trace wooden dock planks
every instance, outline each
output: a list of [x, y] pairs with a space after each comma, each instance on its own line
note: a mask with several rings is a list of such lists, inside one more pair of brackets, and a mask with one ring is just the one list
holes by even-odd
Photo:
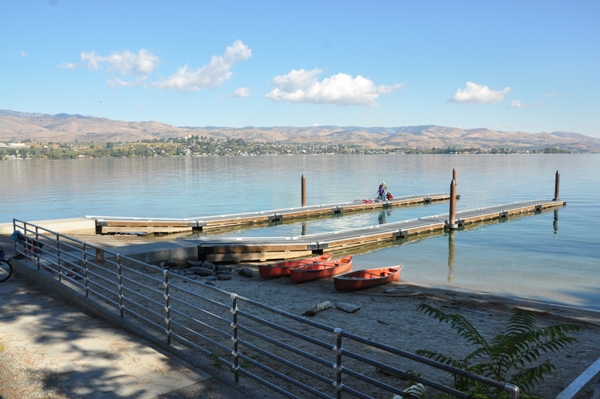
[[104, 234], [130, 232], [155, 233], [171, 233], [195, 230], [200, 231], [215, 231], [247, 226], [266, 224], [274, 222], [302, 219], [307, 219], [345, 213], [370, 211], [449, 200], [449, 194], [427, 194], [401, 197], [386, 201], [359, 202], [358, 201], [334, 204], [330, 204], [266, 211], [192, 218], [184, 219], [131, 218], [121, 217], [93, 216], [85, 216], [95, 220], [96, 234]]
[[[199, 259], [218, 262], [271, 261], [289, 259], [326, 252], [346, 252], [350, 250], [392, 241], [417, 235], [443, 230], [446, 226], [448, 215], [435, 215], [422, 218], [348, 230], [294, 237], [278, 238], [245, 237], [241, 238], [229, 237], [222, 237], [217, 239], [203, 238], [188, 241], [198, 242]], [[557, 200], [537, 200], [502, 205], [459, 212], [456, 213], [456, 223], [460, 226], [486, 222], [515, 216], [535, 213], [564, 206], [567, 201]]]

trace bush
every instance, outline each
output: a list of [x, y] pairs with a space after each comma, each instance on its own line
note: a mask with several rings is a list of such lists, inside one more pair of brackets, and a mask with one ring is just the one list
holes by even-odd
[[[416, 351], [418, 354], [451, 366], [484, 376], [494, 380], [513, 384], [526, 391], [544, 380], [546, 376], [556, 372], [556, 367], [548, 360], [542, 360], [545, 354], [559, 351], [572, 344], [578, 342], [576, 338], [567, 336], [566, 333], [580, 330], [579, 326], [571, 324], [559, 324], [540, 328], [536, 328], [534, 316], [527, 312], [519, 311], [510, 318], [504, 332], [496, 335], [491, 341], [486, 340], [466, 318], [457, 314], [448, 314], [427, 304], [420, 304], [417, 309], [442, 323], [447, 323], [463, 338], [475, 346], [475, 350], [460, 360], [437, 352], [424, 349]], [[454, 375], [454, 388], [478, 398], [504, 399], [509, 397], [508, 393], [461, 376]], [[524, 393], [521, 397], [526, 398], [531, 397]]]

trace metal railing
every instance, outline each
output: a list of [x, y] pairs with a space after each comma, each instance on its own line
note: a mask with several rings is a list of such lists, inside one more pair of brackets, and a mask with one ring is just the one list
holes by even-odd
[[[397, 376], [459, 398], [466, 398], [470, 395], [443, 383], [445, 373], [463, 377], [494, 388], [507, 391], [512, 399], [520, 397], [518, 387], [481, 376], [335, 328], [287, 312], [198, 281], [180, 271], [163, 269], [14, 218], [13, 227], [21, 237], [15, 244], [15, 250], [40, 270], [47, 272], [85, 297], [103, 301], [129, 323], [142, 324], [163, 334], [169, 346], [175, 340], [180, 344], [210, 357], [214, 364], [226, 366], [233, 374], [235, 382], [242, 376], [256, 381], [289, 398], [360, 398], [389, 397], [395, 394], [408, 398], [416, 398], [398, 386]], [[378, 360], [372, 358], [376, 352]]]

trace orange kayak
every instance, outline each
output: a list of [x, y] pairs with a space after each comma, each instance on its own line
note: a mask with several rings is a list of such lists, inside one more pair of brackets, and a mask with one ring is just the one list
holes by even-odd
[[334, 286], [337, 291], [349, 291], [362, 289], [380, 285], [386, 284], [399, 279], [402, 271], [402, 265], [380, 268], [376, 269], [362, 270], [355, 271], [334, 277]]
[[315, 263], [319, 262], [328, 261], [332, 259], [332, 254], [330, 253], [310, 258], [286, 261], [267, 265], [258, 265], [259, 273], [262, 278], [273, 278], [290, 275], [290, 270], [298, 267], [305, 266]]
[[294, 283], [297, 283], [314, 280], [328, 277], [351, 270], [352, 266], [352, 255], [350, 255], [345, 257], [333, 260], [316, 263], [306, 266], [295, 268], [290, 271], [290, 275]]

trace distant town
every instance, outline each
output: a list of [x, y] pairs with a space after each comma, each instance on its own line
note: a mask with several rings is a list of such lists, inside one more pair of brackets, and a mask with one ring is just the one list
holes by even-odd
[[58, 143], [54, 142], [42, 143], [31, 141], [0, 143], [0, 160], [23, 159], [60, 159], [158, 157], [189, 156], [249, 156], [272, 155], [358, 154], [557, 154], [571, 154], [568, 150], [548, 147], [540, 150], [517, 150], [509, 148], [493, 148], [489, 149], [448, 147], [444, 148], [409, 148], [387, 147], [371, 148], [345, 144], [252, 142], [241, 139], [218, 139], [201, 136], [189, 136], [180, 138], [145, 140], [134, 143], [115, 142], [89, 143], [72, 142]]

